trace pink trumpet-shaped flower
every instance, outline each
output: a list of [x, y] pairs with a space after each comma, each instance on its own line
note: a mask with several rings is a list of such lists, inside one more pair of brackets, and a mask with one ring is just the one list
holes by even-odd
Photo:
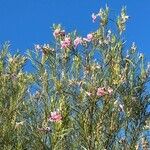
[[93, 34], [91, 33], [87, 34], [87, 37], [82, 39], [85, 41], [90, 42], [91, 42], [93, 38]]
[[80, 44], [82, 43], [82, 39], [80, 37], [76, 37], [75, 41], [74, 39], [74, 44], [75, 48]]
[[58, 111], [53, 111], [55, 112], [51, 112], [51, 114], [48, 119], [50, 120], [48, 121], [55, 122], [60, 122], [62, 120], [62, 116], [61, 115]]
[[97, 90], [97, 96], [103, 96], [107, 93], [106, 92], [104, 87], [101, 88], [100, 86]]
[[71, 46], [71, 41], [70, 37], [64, 37], [66, 38], [62, 41], [61, 42], [61, 49], [65, 49]]

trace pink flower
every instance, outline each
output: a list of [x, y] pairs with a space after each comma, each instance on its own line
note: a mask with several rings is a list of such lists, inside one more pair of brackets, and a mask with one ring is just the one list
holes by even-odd
[[62, 29], [58, 28], [54, 30], [53, 35], [56, 39], [58, 36], [65, 36], [65, 30], [60, 30]]
[[49, 118], [48, 117], [49, 121], [54, 122], [58, 122], [62, 120], [62, 116], [61, 115], [58, 111], [53, 111], [55, 112], [51, 112], [51, 114]]
[[54, 30], [53, 35], [56, 39], [59, 35], [61, 30], [59, 29], [61, 28], [58, 28]]
[[93, 12], [92, 15], [93, 22], [95, 22], [95, 21], [97, 17]]
[[61, 42], [61, 49], [65, 49], [71, 46], [71, 41], [70, 37], [64, 37], [66, 38], [62, 41]]
[[90, 42], [91, 42], [93, 38], [93, 34], [91, 33], [87, 34], [87, 37], [82, 39], [85, 41]]
[[100, 88], [100, 86], [97, 90], [97, 96], [104, 96], [106, 94], [105, 89], [104, 87]]
[[110, 96], [113, 92], [113, 89], [109, 87], [108, 86], [107, 92], [108, 90], [108, 92]]
[[80, 44], [82, 43], [82, 39], [80, 37], [76, 37], [75, 41], [74, 39], [74, 44], [75, 48]]

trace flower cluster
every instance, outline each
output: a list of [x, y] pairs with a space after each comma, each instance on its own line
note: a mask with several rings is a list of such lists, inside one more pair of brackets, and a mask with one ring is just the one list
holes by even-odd
[[62, 119], [62, 117], [60, 113], [58, 112], [60, 111], [53, 111], [55, 112], [51, 112], [51, 114], [48, 119], [49, 121], [54, 122], [60, 122]]
[[63, 41], [61, 41], [61, 49], [65, 49], [70, 47], [71, 45], [71, 38], [69, 37], [65, 37]]
[[76, 37], [76, 39], [74, 41], [74, 46], [76, 49], [78, 45], [81, 44], [82, 44], [82, 38], [80, 37]]
[[[65, 32], [65, 30], [61, 30], [61, 29], [62, 28], [58, 27], [54, 30], [53, 35], [55, 38], [55, 39], [59, 39], [60, 44], [61, 48], [61, 49], [65, 49], [73, 47], [76, 49], [78, 46], [79, 45], [81, 44], [82, 46], [83, 43], [90, 42], [93, 40], [93, 33], [91, 33], [87, 34], [87, 37], [83, 38], [82, 38], [78, 36], [76, 36], [74, 40], [69, 36], [71, 35], [67, 35]], [[38, 45], [36, 45], [36, 49], [40, 49], [41, 47]]]
[[107, 89], [104, 87], [99, 87], [97, 90], [97, 96], [103, 96], [107, 94], [112, 95], [113, 91], [114, 90], [110, 87], [107, 88]]
[[[53, 122], [60, 122], [62, 119], [62, 117], [58, 110], [57, 111], [51, 112], [50, 116], [48, 117], [48, 121]], [[53, 130], [48, 126], [45, 127], [38, 128], [37, 127], [38, 131], [45, 132], [49, 132]]]

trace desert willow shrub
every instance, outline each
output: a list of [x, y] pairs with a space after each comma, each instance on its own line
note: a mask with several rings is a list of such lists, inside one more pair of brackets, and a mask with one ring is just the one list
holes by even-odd
[[92, 13], [92, 18], [95, 23], [99, 21], [99, 26], [97, 30], [87, 34], [87, 37], [82, 37], [76, 32], [67, 33], [60, 25], [53, 25], [53, 35], [55, 40], [54, 44], [35, 45], [35, 49], [28, 52], [28, 59], [30, 59], [34, 68], [32, 75], [23, 71], [23, 68], [26, 58], [18, 54], [11, 56], [7, 51], [8, 47], [6, 44], [2, 49], [0, 55], [0, 144], [0, 148], [5, 150], [18, 149], [18, 150], [25, 149], [64, 150], [68, 149], [73, 150], [79, 149], [88, 150], [117, 150], [141, 149], [149, 149], [148, 133], [150, 129], [150, 124], [148, 107], [150, 102], [150, 95], [148, 91], [147, 85], [149, 81], [150, 65], [146, 66], [143, 54], [138, 54], [136, 45], [133, 43], [127, 51], [125, 48], [125, 40], [123, 36], [128, 18], [129, 18], [124, 7], [117, 19], [116, 24], [117, 33], [109, 29], [111, 25], [109, 22], [109, 8], [107, 7], [101, 10], [96, 14]]
[[20, 129], [21, 125], [23, 127], [25, 119], [24, 121], [25, 113], [24, 115], [25, 106], [24, 104], [26, 99], [25, 99], [30, 82], [31, 84], [32, 77], [30, 74], [26, 73], [23, 71], [23, 67], [25, 63], [27, 58], [18, 54], [12, 55], [9, 52], [9, 44], [7, 43], [1, 47], [0, 56], [0, 149], [4, 150], [17, 149], [21, 149], [21, 145], [23, 145], [25, 141], [25, 140], [22, 135], [25, 131], [27, 129], [23, 128], [20, 131]]
[[[96, 14], [92, 13], [93, 22], [99, 20], [100, 24], [97, 30], [87, 34], [87, 37], [80, 37], [77, 32], [67, 33], [62, 29], [61, 25], [53, 25], [54, 44], [35, 45], [35, 50], [30, 51], [28, 55], [36, 69], [34, 76], [36, 83], [33, 87], [37, 89], [37, 93], [30, 97], [36, 101], [34, 116], [39, 130], [37, 138], [40, 136], [42, 144], [51, 149], [85, 149], [89, 150], [118, 149], [138, 149], [142, 147], [144, 148], [144, 142], [148, 144], [145, 147], [149, 145], [147, 137], [144, 131], [149, 131], [149, 112], [146, 110], [150, 102], [148, 90], [146, 85], [149, 81], [149, 66], [146, 70], [144, 58], [144, 55], [138, 53], [134, 42], [129, 49], [125, 51], [125, 41], [122, 35], [125, 30], [126, 22], [129, 18], [126, 13], [126, 9], [122, 8], [121, 13], [118, 17], [116, 23], [117, 32], [115, 33], [109, 29], [109, 9], [107, 6], [106, 9], [100, 9], [99, 13]], [[39, 114], [35, 114], [37, 110]]]

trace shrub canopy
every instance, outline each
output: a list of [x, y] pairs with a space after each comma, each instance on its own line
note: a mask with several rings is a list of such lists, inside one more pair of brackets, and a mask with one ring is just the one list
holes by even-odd
[[[150, 131], [150, 111], [147, 109], [150, 103], [150, 95], [147, 86], [149, 82], [150, 65], [146, 66], [143, 54], [138, 53], [134, 42], [128, 50], [125, 49], [126, 42], [122, 35], [125, 30], [127, 21], [129, 17], [126, 13], [126, 9], [122, 8], [121, 13], [117, 18], [115, 23], [116, 27], [116, 32], [110, 29], [109, 9], [106, 5], [106, 9], [102, 9], [96, 14], [92, 13], [92, 18], [95, 23], [99, 21], [99, 26], [97, 30], [87, 34], [87, 37], [80, 36], [76, 31], [68, 33], [64, 30], [61, 25], [53, 25], [54, 44], [35, 45], [34, 50], [29, 50], [26, 56], [22, 56], [18, 53], [12, 56], [9, 52], [9, 47], [7, 43], [1, 48], [0, 57], [0, 147], [4, 150], [19, 149], [17, 150], [26, 149], [50, 149], [54, 150], [60, 149], [64, 150], [68, 149], [99, 150], [108, 149], [121, 150], [146, 148], [150, 147], [148, 136]], [[30, 60], [34, 68], [33, 73], [25, 72], [23, 68], [27, 60]]]

